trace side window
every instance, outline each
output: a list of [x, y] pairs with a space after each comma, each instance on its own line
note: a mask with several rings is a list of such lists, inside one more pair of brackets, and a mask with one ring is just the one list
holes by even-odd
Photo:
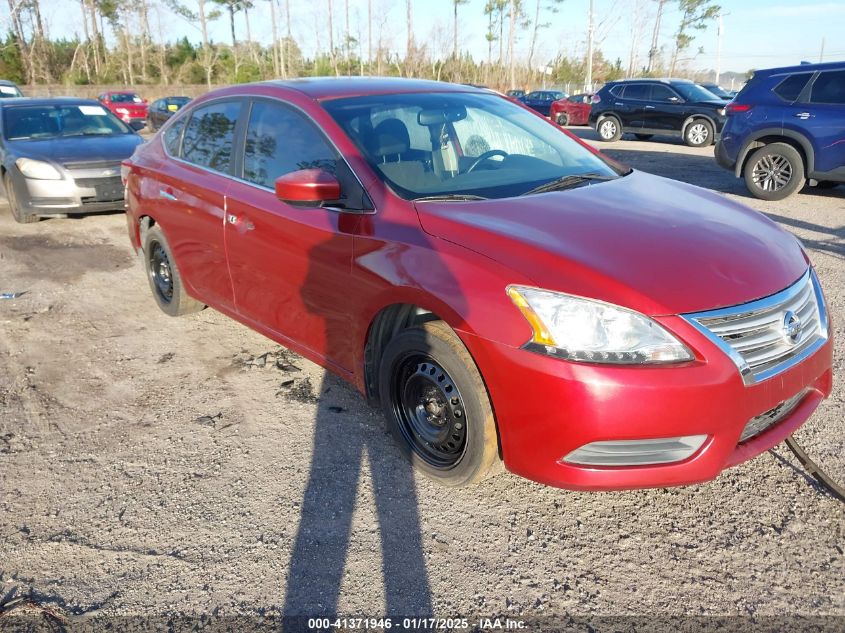
[[641, 100], [648, 100], [650, 91], [650, 87], [648, 84], [638, 83], [634, 83], [626, 86], [624, 92], [624, 99]]
[[610, 89], [610, 93], [615, 97], [620, 98], [622, 98], [623, 93], [625, 86], [623, 85], [615, 85]]
[[234, 131], [241, 107], [240, 102], [230, 101], [200, 107], [192, 112], [184, 133], [182, 144], [182, 158], [189, 162], [221, 172], [228, 172], [231, 164], [231, 153], [234, 137]]
[[541, 97], [541, 93], [537, 92], [532, 92], [527, 95], [526, 99], [535, 100], [539, 100]]
[[820, 104], [845, 104], [845, 70], [831, 71], [821, 72], [816, 79], [811, 89], [810, 102]]
[[243, 178], [248, 181], [271, 188], [279, 176], [299, 170], [317, 168], [336, 173], [338, 157], [312, 123], [292, 109], [266, 101], [255, 101], [252, 107], [248, 124], [244, 149]]
[[652, 86], [651, 97], [651, 101], [670, 102], [672, 97], [678, 97], [673, 90], [667, 86], [660, 84], [656, 84]]
[[181, 117], [174, 121], [165, 131], [163, 137], [163, 143], [167, 152], [172, 156], [180, 156], [180, 143], [182, 136], [182, 132], [185, 126], [186, 117]]
[[810, 78], [812, 73], [801, 73], [788, 76], [774, 88], [774, 92], [782, 99], [789, 102], [793, 102], [797, 100]]

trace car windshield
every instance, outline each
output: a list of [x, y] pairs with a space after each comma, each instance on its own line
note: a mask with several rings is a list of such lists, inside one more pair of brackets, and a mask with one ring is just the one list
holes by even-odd
[[142, 103], [143, 101], [137, 94], [131, 93], [118, 93], [110, 95], [110, 101], [114, 103]]
[[688, 83], [678, 83], [676, 84], [672, 84], [673, 88], [679, 92], [687, 101], [717, 101], [720, 99], [711, 92], [704, 88], [696, 84]]
[[718, 85], [702, 85], [705, 89], [717, 96], [722, 97], [728, 97], [731, 95]]
[[132, 132], [129, 128], [99, 104], [83, 104], [74, 105], [41, 105], [6, 107], [3, 113], [3, 128], [5, 138], [10, 140], [37, 139], [77, 136], [128, 134]]
[[169, 105], [174, 105], [180, 107], [184, 106], [186, 104], [191, 100], [187, 97], [169, 97], [164, 100], [166, 105], [171, 106]]
[[525, 194], [538, 187], [565, 177], [585, 175], [612, 178], [623, 174], [607, 161], [583, 147], [557, 128], [536, 115], [504, 98], [491, 94], [453, 93], [411, 93], [345, 98], [324, 102], [323, 106], [357, 146], [381, 179], [404, 199], [415, 199], [427, 197], [502, 198]]

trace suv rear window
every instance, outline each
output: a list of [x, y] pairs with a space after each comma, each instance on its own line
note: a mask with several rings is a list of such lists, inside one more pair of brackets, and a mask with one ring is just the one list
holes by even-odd
[[793, 102], [797, 100], [811, 76], [811, 73], [801, 73], [788, 76], [772, 90], [782, 99], [789, 102]]
[[845, 70], [831, 71], [821, 72], [816, 79], [811, 90], [810, 100], [812, 103], [825, 104], [845, 104]]

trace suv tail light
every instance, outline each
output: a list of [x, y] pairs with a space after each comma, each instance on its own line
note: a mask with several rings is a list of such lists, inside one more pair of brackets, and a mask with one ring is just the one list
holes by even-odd
[[593, 94], [591, 98], [591, 103], [595, 104], [600, 102], [602, 100], [601, 99], [600, 95], [596, 93], [597, 94]]
[[749, 111], [753, 107], [749, 104], [746, 104], [730, 102], [725, 106], [726, 114], [729, 115], [736, 114]]

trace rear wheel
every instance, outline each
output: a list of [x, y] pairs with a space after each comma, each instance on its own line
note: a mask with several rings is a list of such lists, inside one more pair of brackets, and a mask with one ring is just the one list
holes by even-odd
[[684, 140], [687, 145], [691, 147], [698, 147], [709, 146], [714, 141], [714, 129], [711, 123], [704, 119], [696, 119], [691, 122], [684, 131]]
[[35, 214], [26, 212], [21, 209], [12, 181], [11, 175], [6, 173], [3, 180], [5, 192], [12, 215], [17, 223], [31, 223], [38, 222], [40, 218]]
[[645, 141], [649, 140], [654, 136], [651, 134], [635, 134], [635, 136], [638, 140]]
[[172, 256], [172, 252], [163, 233], [158, 226], [153, 225], [145, 231], [143, 248], [145, 267], [152, 292], [157, 303], [162, 311], [171, 316], [180, 316], [202, 310], [206, 306], [188, 295], [185, 290], [179, 271]]
[[743, 170], [744, 177], [748, 190], [757, 198], [772, 201], [784, 199], [802, 188], [805, 183], [805, 172], [802, 155], [793, 147], [785, 143], [772, 143], [755, 150], [748, 159]]
[[611, 142], [619, 140], [622, 135], [622, 128], [620, 122], [614, 117], [610, 116], [600, 120], [597, 126], [597, 131], [601, 140], [607, 142]]
[[568, 114], [564, 113], [557, 114], [556, 120], [557, 124], [561, 126], [568, 126], [570, 120]]
[[401, 332], [389, 342], [384, 352], [379, 370], [379, 391], [390, 430], [405, 455], [418, 470], [443, 485], [454, 487], [475, 483], [494, 471], [499, 462], [497, 433], [492, 409], [485, 385], [469, 353], [455, 333], [443, 321], [435, 321]]

